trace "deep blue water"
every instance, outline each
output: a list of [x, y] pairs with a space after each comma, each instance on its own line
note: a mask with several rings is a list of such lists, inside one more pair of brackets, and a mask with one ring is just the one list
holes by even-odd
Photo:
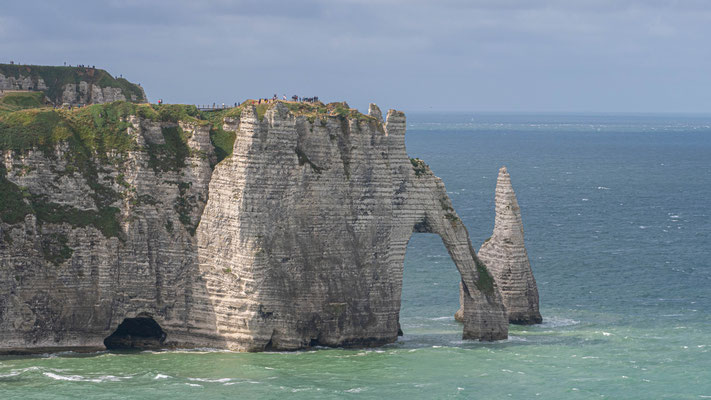
[[98, 398], [271, 398], [401, 398], [688, 399], [711, 398], [711, 116], [440, 114], [408, 114], [407, 146], [410, 156], [423, 158], [444, 181], [456, 209], [469, 230], [475, 249], [492, 233], [494, 216], [494, 192], [498, 168], [507, 165], [522, 210], [526, 244], [540, 292], [543, 326], [511, 327], [510, 340], [494, 343], [463, 342], [460, 327], [451, 317], [458, 307], [458, 274], [438, 236], [414, 234], [406, 256], [401, 322], [405, 335], [399, 342], [382, 348], [358, 350], [328, 349], [290, 353], [169, 352], [129, 354], [54, 355], [0, 358], [0, 398], [73, 398], [83, 396]]

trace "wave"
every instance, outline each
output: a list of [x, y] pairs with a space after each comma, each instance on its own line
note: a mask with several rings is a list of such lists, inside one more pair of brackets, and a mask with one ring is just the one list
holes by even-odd
[[108, 382], [118, 382], [122, 380], [128, 379], [132, 378], [130, 376], [122, 377], [117, 376], [109, 375], [100, 376], [95, 378], [90, 378], [79, 375], [63, 375], [57, 374], [50, 372], [44, 372], [43, 375], [56, 380], [68, 381], [89, 382], [99, 383]]
[[193, 381], [203, 382], [212, 383], [224, 383], [228, 382], [232, 380], [231, 378], [219, 378], [215, 379], [201, 378], [187, 378], [188, 380]]

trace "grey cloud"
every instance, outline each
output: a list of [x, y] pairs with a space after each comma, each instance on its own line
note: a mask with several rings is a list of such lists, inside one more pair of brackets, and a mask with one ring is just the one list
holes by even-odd
[[[711, 66], [711, 52], [705, 42], [711, 34], [711, 11], [704, 1], [622, 0], [449, 0], [431, 1], [419, 0], [189, 1], [185, 0], [127, 1], [28, 1], [5, 4], [0, 19], [0, 57], [37, 63], [60, 64], [64, 61], [101, 65], [145, 84], [150, 97], [183, 102], [232, 101], [286, 91], [313, 94], [362, 106], [373, 100], [384, 99], [401, 108], [481, 109], [485, 110], [658, 111], [698, 111], [711, 109], [711, 99], [698, 87], [708, 87], [711, 80], [703, 71]], [[619, 95], [618, 91], [645, 94], [637, 98]], [[666, 101], [673, 92], [675, 101]]]

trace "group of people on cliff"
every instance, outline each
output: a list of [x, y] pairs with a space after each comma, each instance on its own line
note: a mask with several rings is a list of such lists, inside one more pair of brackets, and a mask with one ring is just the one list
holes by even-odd
[[[291, 101], [296, 102], [303, 102], [314, 103], [319, 101], [318, 96], [310, 97], [303, 97], [296, 95], [291, 96]], [[269, 98], [261, 98], [257, 100], [257, 104], [268, 103], [274, 102], [278, 100], [278, 95], [274, 94], [271, 99]], [[287, 101], [287, 97], [285, 93], [282, 97], [282, 100]]]

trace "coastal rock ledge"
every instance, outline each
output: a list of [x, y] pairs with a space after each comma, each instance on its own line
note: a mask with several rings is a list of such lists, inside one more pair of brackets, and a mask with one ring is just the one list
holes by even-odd
[[[127, 108], [132, 114], [115, 120], [124, 130], [106, 130], [103, 145], [75, 147], [80, 135], [30, 148], [3, 148], [0, 171], [4, 209], [0, 206], [0, 351], [66, 347], [103, 347], [104, 341], [115, 348], [154, 347], [211, 347], [246, 351], [291, 350], [316, 346], [370, 346], [397, 341], [404, 260], [407, 244], [414, 231], [439, 234], [461, 275], [463, 339], [504, 340], [508, 333], [508, 317], [502, 296], [491, 273], [479, 259], [442, 183], [422, 160], [408, 158], [405, 147], [405, 114], [391, 109], [384, 118], [374, 104], [366, 116], [344, 105], [325, 115], [310, 115], [283, 101], [266, 107], [246, 106], [227, 112], [215, 129], [193, 119], [150, 118], [150, 109]], [[232, 152], [219, 161], [211, 137], [216, 133], [234, 135]], [[94, 120], [105, 117], [119, 102], [90, 109]], [[120, 150], [107, 148], [110, 143], [126, 143]]]

